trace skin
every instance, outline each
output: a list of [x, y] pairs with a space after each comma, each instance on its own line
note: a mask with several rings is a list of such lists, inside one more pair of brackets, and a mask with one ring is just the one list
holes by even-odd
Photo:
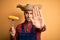
[[[40, 28], [44, 26], [44, 20], [41, 10], [37, 7], [39, 6], [34, 6], [33, 10], [29, 11], [24, 11], [24, 13], [25, 19], [29, 22], [26, 24], [28, 24], [32, 23], [36, 28]], [[10, 33], [14, 38], [16, 32], [14, 27], [12, 27]]]

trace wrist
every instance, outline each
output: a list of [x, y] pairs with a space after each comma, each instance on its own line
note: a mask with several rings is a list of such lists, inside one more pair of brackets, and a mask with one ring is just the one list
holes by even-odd
[[43, 26], [42, 26], [36, 29], [42, 30], [43, 29], [45, 25]]

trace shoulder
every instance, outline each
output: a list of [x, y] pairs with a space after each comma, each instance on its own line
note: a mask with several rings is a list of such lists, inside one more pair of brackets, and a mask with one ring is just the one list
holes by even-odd
[[18, 24], [16, 28], [16, 32], [20, 33], [22, 29], [22, 26], [23, 22], [22, 24]]

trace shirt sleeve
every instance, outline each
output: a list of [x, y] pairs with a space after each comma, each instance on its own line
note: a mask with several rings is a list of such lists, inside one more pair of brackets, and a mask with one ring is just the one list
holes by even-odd
[[43, 33], [46, 29], [46, 26], [45, 24], [41, 30]]
[[46, 25], [44, 25], [41, 29], [39, 28], [35, 28], [35, 31], [38, 32], [44, 32], [46, 29]]

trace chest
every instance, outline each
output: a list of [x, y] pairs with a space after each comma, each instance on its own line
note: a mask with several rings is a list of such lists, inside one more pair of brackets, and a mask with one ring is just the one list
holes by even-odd
[[35, 29], [33, 25], [28, 25], [30, 26], [22, 24], [22, 26], [18, 29], [18, 33], [21, 33], [23, 31], [27, 33], [31, 33], [29, 32], [34, 31], [35, 33]]
[[[36, 34], [34, 30], [34, 26], [32, 26], [30, 32], [25, 32], [24, 27], [24, 25], [22, 25], [22, 28], [21, 33], [18, 34], [18, 40], [36, 40]], [[28, 30], [29, 30], [29, 29], [28, 28]]]

